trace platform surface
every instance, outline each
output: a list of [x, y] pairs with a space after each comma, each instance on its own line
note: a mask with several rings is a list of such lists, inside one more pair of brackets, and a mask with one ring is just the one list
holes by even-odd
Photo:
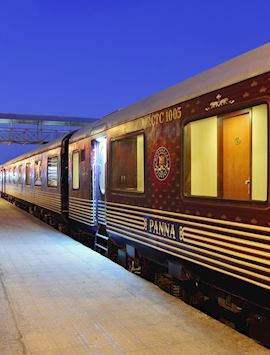
[[229, 355], [270, 354], [269, 350], [259, 345], [254, 341], [187, 305], [180, 300], [164, 292], [154, 285], [133, 274], [116, 264], [48, 226], [0, 198], [0, 355], [25, 354], [47, 355], [114, 354], [154, 355], [165, 354], [225, 354]]

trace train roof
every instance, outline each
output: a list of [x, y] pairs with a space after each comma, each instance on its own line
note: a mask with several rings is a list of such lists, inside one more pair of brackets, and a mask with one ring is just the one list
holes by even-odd
[[256, 76], [270, 71], [270, 42], [264, 45], [239, 56], [193, 77], [162, 91], [105, 116], [91, 125], [83, 128], [76, 132], [70, 140], [75, 141], [100, 132], [122, 123], [136, 119], [165, 108], [194, 98], [202, 95], [228, 86]]
[[24, 154], [17, 157], [2, 164], [1, 166], [9, 165], [14, 164], [20, 161], [36, 155], [56, 148], [61, 147], [63, 141], [65, 137], [66, 137], [71, 134], [69, 133], [62, 137], [41, 146]]

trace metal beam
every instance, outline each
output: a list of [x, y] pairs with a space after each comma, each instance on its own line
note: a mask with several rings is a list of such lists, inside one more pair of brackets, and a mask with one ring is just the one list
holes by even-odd
[[14, 143], [21, 144], [43, 144], [58, 138], [74, 130], [92, 123], [97, 120], [93, 118], [77, 117], [34, 115], [0, 113], [0, 144], [10, 144]]
[[73, 116], [60, 116], [42, 115], [22, 114], [4, 113], [0, 113], [0, 123], [8, 124], [12, 123], [21, 124], [39, 124], [41, 121], [43, 125], [48, 125], [52, 126], [56, 125], [73, 126], [84, 126], [94, 122], [98, 119], [96, 118], [79, 117]]
[[6, 130], [0, 128], [0, 144], [10, 144], [14, 143], [19, 144], [44, 144], [61, 137], [70, 132], [70, 130], [50, 130], [50, 129], [39, 131], [32, 129], [16, 129]]

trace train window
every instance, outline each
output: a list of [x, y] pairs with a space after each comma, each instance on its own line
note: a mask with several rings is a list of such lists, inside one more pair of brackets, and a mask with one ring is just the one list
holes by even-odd
[[16, 166], [14, 166], [13, 169], [13, 183], [16, 184]]
[[81, 152], [81, 162], [85, 161], [85, 149], [82, 149]]
[[47, 183], [49, 187], [57, 187], [58, 183], [58, 156], [48, 157], [47, 174]]
[[72, 157], [72, 186], [74, 190], [79, 189], [79, 182], [80, 174], [79, 157], [79, 151], [74, 151]]
[[22, 165], [19, 165], [18, 170], [18, 183], [21, 184], [22, 184]]
[[138, 134], [140, 135], [131, 136], [116, 140], [111, 142], [111, 188], [115, 190], [120, 190], [132, 192], [144, 192], [144, 138], [143, 134]]
[[26, 163], [26, 170], [25, 181], [26, 185], [31, 185], [31, 165], [30, 163]]
[[42, 185], [41, 176], [42, 161], [41, 160], [37, 160], [36, 162], [35, 160], [35, 167], [34, 172], [35, 176], [34, 177], [35, 181], [35, 185], [37, 186], [41, 186]]
[[233, 200], [252, 201], [265, 201], [267, 200], [268, 140], [268, 132], [267, 104], [261, 104], [250, 108], [225, 115], [211, 117], [188, 123], [184, 128], [184, 192], [186, 196], [211, 197]]

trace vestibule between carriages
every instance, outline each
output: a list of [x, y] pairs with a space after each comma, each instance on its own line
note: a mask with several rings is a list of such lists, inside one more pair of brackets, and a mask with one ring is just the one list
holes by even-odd
[[185, 196], [212, 197], [234, 200], [242, 200], [267, 201], [268, 133], [267, 110], [267, 104], [260, 104], [243, 110], [220, 116], [215, 116], [202, 119], [188, 123], [185, 127], [184, 134], [184, 144]]

